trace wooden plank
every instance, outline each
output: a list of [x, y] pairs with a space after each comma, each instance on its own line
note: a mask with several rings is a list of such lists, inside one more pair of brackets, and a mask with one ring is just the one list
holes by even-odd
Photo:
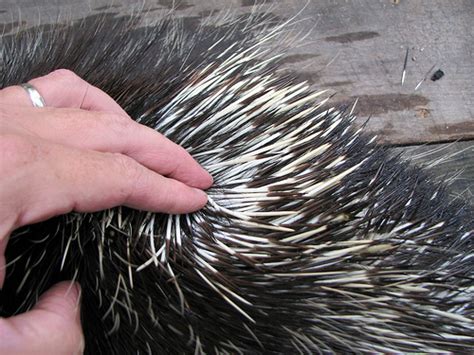
[[[472, 24], [474, 20], [474, 1], [400, 1], [399, 5], [393, 5], [391, 1], [360, 0], [356, 1], [325, 1], [311, 2], [305, 12], [316, 26], [308, 41], [315, 42], [299, 49], [301, 54], [320, 54], [318, 58], [309, 58], [293, 64], [296, 71], [303, 66], [307, 76], [314, 77], [315, 86], [332, 88], [340, 94], [334, 98], [339, 102], [345, 102], [359, 98], [359, 114], [362, 120], [372, 114], [367, 130], [377, 134], [383, 142], [390, 144], [412, 144], [474, 138], [474, 43], [474, 32]], [[427, 79], [415, 93], [414, 88], [433, 65], [445, 71], [445, 76], [437, 82]], [[401, 85], [402, 69], [407, 46], [409, 50], [405, 84]]]

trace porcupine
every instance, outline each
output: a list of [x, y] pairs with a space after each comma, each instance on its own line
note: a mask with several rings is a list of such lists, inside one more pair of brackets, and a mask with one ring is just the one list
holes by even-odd
[[1, 87], [17, 84], [59, 68], [67, 68], [111, 95], [137, 121], [155, 129], [184, 147], [214, 176], [214, 186], [208, 191], [209, 201], [203, 210], [187, 215], [152, 214], [122, 207], [91, 214], [73, 213], [20, 229], [12, 235], [6, 252], [8, 265], [0, 308], [0, 316], [10, 316], [30, 309], [42, 292], [59, 280], [76, 279], [82, 286], [82, 313], [87, 353], [287, 353], [445, 351], [460, 352], [474, 350], [472, 290], [472, 221], [468, 205], [448, 201], [445, 185], [432, 185], [426, 173], [391, 156], [354, 125], [352, 106], [331, 108], [321, 91], [311, 91], [306, 83], [275, 72], [279, 61], [272, 44], [286, 32], [286, 23], [271, 26], [265, 16], [256, 15], [245, 21], [237, 20], [203, 26], [193, 34], [184, 31], [174, 16], [165, 17], [147, 29], [138, 30], [133, 19], [119, 19], [111, 29], [99, 21], [54, 26], [45, 30], [29, 30], [2, 37]]

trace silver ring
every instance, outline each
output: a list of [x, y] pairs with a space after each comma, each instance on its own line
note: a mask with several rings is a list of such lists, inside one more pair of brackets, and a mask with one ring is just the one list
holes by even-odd
[[19, 85], [20, 86], [26, 91], [34, 107], [42, 108], [45, 107], [45, 103], [44, 99], [34, 86], [28, 83], [24, 83]]

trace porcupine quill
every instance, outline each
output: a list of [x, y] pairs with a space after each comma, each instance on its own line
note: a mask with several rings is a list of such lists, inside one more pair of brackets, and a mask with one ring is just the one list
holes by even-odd
[[473, 325], [473, 225], [470, 207], [459, 202], [449, 202], [444, 184], [434, 185], [427, 174], [391, 156], [353, 124], [355, 117], [350, 107], [331, 107], [324, 91], [313, 92], [307, 84], [278, 73], [278, 40], [286, 36], [290, 23], [273, 24], [265, 15], [254, 13], [250, 18], [215, 22], [209, 21], [187, 33], [179, 19], [169, 14], [145, 29], [137, 26], [134, 19], [117, 18], [106, 26], [103, 18], [22, 31], [1, 37], [1, 87], [20, 83], [58, 68], [68, 68], [108, 93], [137, 121], [159, 131], [188, 150], [214, 177], [214, 186], [208, 191], [209, 202], [203, 210], [186, 216], [148, 213], [122, 207], [91, 214], [72, 213], [14, 231], [7, 249], [8, 268], [0, 306], [1, 316], [15, 315], [31, 308], [40, 294], [60, 279], [75, 279], [82, 285], [82, 317], [87, 353], [242, 353], [421, 352], [472, 352], [474, 348]]

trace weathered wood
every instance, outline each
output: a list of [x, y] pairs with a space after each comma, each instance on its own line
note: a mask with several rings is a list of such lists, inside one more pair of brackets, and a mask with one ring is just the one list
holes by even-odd
[[[306, 58], [293, 64], [294, 68], [307, 67], [303, 70], [318, 86], [333, 88], [340, 94], [334, 98], [342, 103], [359, 97], [358, 109], [362, 120], [371, 115], [367, 129], [379, 135], [382, 141], [391, 144], [412, 144], [474, 138], [474, 32], [472, 24], [474, 20], [474, 1], [400, 1], [398, 5], [392, 5], [393, 1], [362, 1], [312, 1], [304, 11], [316, 27], [307, 40], [315, 42], [298, 49], [301, 54], [320, 54], [315, 58]], [[445, 77], [435, 82], [427, 79], [416, 92], [415, 87], [433, 65], [445, 71]], [[405, 84], [401, 85], [402, 70], [407, 46], [409, 50]]]

